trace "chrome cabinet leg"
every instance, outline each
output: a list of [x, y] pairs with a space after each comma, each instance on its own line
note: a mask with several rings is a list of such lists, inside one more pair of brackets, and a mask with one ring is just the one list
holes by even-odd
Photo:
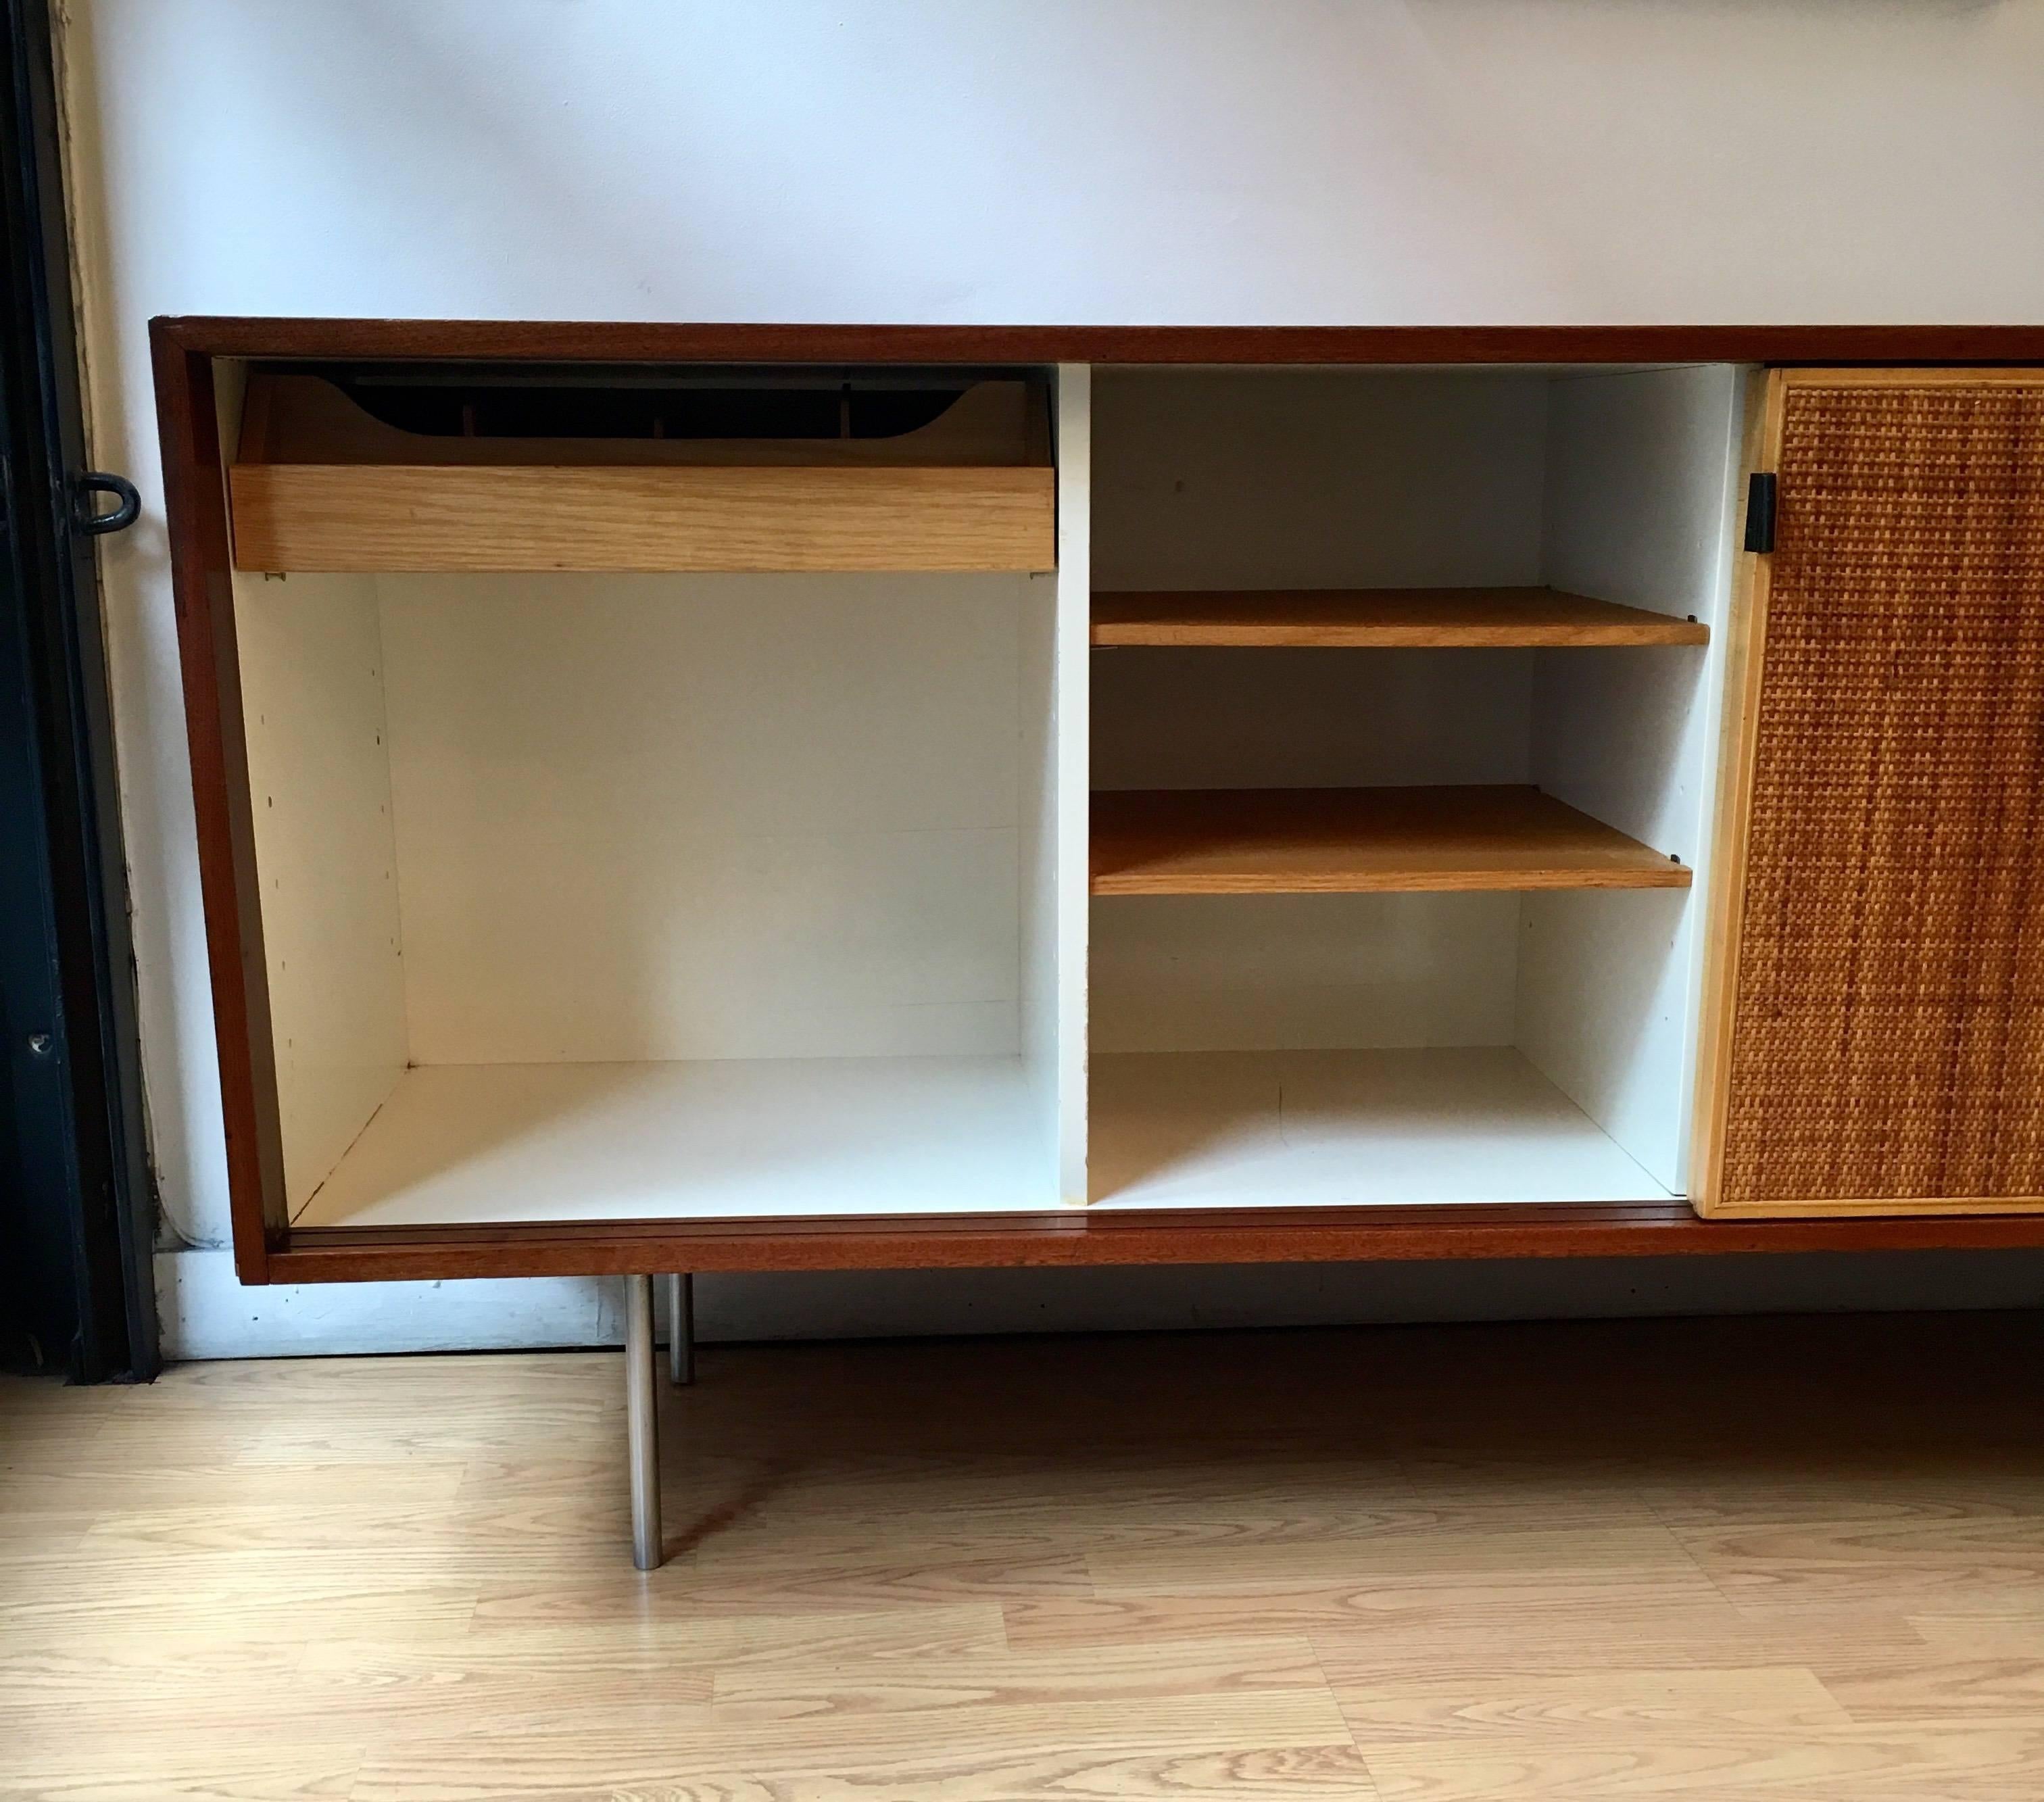
[[694, 1381], [694, 1326], [692, 1274], [679, 1273], [669, 1277], [670, 1378], [674, 1386], [687, 1386]]
[[626, 1409], [634, 1564], [641, 1572], [656, 1569], [663, 1561], [657, 1433], [657, 1398], [652, 1279], [650, 1275], [632, 1275], [624, 1278]]

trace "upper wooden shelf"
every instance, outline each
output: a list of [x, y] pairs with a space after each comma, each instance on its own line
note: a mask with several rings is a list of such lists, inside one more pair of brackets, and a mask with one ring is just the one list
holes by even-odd
[[1351, 789], [1098, 792], [1092, 797], [1091, 889], [1095, 895], [1270, 893], [1662, 888], [1689, 886], [1691, 869], [1531, 786], [1452, 786]]
[[[1055, 486], [1043, 390], [1022, 379], [975, 382], [929, 422], [886, 436], [718, 438], [660, 435], [657, 413], [643, 434], [604, 437], [527, 437], [407, 430], [373, 416], [340, 387], [321, 376], [257, 371], [250, 378], [238, 455], [229, 471], [234, 567], [250, 571], [1034, 571], [1055, 567]], [[591, 391], [591, 417], [601, 416], [605, 395]]]
[[1097, 646], [1380, 647], [1695, 645], [1708, 642], [1708, 627], [1696, 621], [1544, 587], [1096, 593], [1093, 597], [1092, 642]]

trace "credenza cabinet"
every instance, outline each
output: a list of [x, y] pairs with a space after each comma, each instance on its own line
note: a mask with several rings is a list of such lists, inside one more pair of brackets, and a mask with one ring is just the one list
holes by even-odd
[[246, 1280], [693, 1269], [1480, 1255], [2029, 1242], [2044, 1189], [2044, 376], [2026, 333], [1274, 332], [533, 326], [176, 319], [156, 325], [167, 496], [240, 1265]]

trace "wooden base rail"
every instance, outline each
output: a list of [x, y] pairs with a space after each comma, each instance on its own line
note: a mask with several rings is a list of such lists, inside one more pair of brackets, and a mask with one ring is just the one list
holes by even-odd
[[424, 1280], [520, 1275], [615, 1275], [676, 1267], [707, 1272], [1263, 1263], [2043, 1248], [2044, 1216], [1700, 1220], [1683, 1201], [1640, 1204], [1120, 1212], [1097, 1210], [1004, 1217], [848, 1218], [787, 1222], [605, 1223], [502, 1227], [295, 1231], [272, 1244], [267, 1259], [270, 1281]]

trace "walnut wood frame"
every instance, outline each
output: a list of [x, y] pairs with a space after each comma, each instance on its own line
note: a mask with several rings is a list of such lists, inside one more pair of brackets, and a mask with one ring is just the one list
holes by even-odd
[[270, 1009], [257, 898], [214, 358], [849, 363], [1354, 365], [1704, 362], [1942, 366], [2044, 363], [2044, 326], [1158, 327], [692, 325], [177, 317], [151, 321], [171, 558], [192, 768], [199, 863], [218, 1044], [236, 1267], [244, 1283], [721, 1270], [1226, 1263], [1995, 1248], [2044, 1245], [2044, 1215], [1704, 1221], [1684, 1203], [1207, 1211], [709, 1223], [573, 1223], [399, 1229], [292, 1228], [286, 1216]]

